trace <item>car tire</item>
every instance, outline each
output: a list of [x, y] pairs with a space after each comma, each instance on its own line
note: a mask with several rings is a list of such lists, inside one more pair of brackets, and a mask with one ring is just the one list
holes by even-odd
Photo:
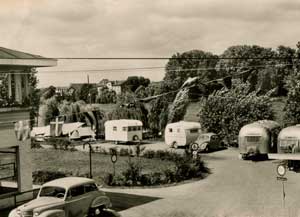
[[199, 146], [198, 143], [192, 143], [191, 146], [191, 150], [194, 151], [198, 151], [199, 150]]
[[92, 208], [92, 207], [90, 208], [88, 217], [98, 217], [102, 215], [100, 214], [102, 214], [105, 207], [105, 206], [102, 205], [102, 206]]

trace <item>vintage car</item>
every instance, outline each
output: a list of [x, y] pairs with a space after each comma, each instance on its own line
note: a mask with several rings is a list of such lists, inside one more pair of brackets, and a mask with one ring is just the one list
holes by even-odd
[[218, 135], [214, 133], [203, 133], [199, 135], [195, 142], [193, 142], [190, 146], [191, 151], [203, 152], [207, 152], [222, 149], [220, 148], [224, 148], [224, 143]]
[[58, 179], [45, 183], [41, 188], [36, 199], [20, 206], [10, 212], [9, 217], [76, 217], [95, 216], [99, 216], [104, 209], [112, 206], [110, 200], [103, 191], [99, 190], [96, 184], [92, 179], [77, 177], [67, 177]]

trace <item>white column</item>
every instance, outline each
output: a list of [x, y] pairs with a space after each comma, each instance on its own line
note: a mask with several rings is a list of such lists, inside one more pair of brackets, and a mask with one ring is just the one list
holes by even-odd
[[23, 97], [28, 97], [29, 93], [29, 74], [23, 74], [22, 76], [24, 80], [24, 93]]
[[16, 101], [20, 103], [22, 103], [22, 79], [21, 74], [14, 74], [15, 82], [15, 101]]
[[10, 98], [12, 95], [12, 89], [11, 82], [12, 82], [11, 75], [12, 77], [11, 73], [8, 73], [8, 97]]

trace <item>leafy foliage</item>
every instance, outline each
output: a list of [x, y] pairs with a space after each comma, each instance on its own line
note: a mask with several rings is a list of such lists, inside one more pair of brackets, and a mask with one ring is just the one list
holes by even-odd
[[[166, 73], [163, 81], [170, 81], [174, 83], [173, 87], [168, 90], [175, 90], [179, 88], [189, 77], [199, 77], [203, 82], [217, 78], [219, 75], [215, 69], [214, 69], [218, 61], [218, 56], [211, 53], [198, 50], [193, 50], [182, 53], [182, 54], [178, 53], [174, 54], [169, 60], [166, 66]], [[204, 68], [208, 70], [200, 70]]]
[[83, 84], [81, 88], [78, 96], [80, 101], [81, 100], [82, 100], [88, 103], [92, 103], [95, 102], [97, 94], [97, 90], [95, 86], [93, 84], [89, 84], [85, 83], [86, 84]]
[[147, 78], [145, 78], [141, 76], [140, 77], [136, 76], [129, 76], [125, 82], [123, 84], [127, 89], [133, 92], [135, 92], [138, 87], [142, 86], [146, 87], [150, 84], [150, 80]]
[[105, 104], [112, 103], [116, 103], [117, 97], [117, 95], [115, 91], [113, 90], [108, 89], [107, 87], [103, 87], [100, 93], [96, 98], [96, 102], [99, 103]]
[[50, 98], [46, 99], [41, 102], [39, 109], [39, 121], [38, 125], [40, 126], [44, 126], [49, 124], [51, 120], [55, 119], [55, 117], [59, 115], [59, 108], [58, 110], [59, 103], [54, 95]]
[[132, 119], [139, 120], [143, 122], [144, 127], [148, 127], [148, 123], [147, 116], [148, 112], [144, 106], [141, 102], [137, 101], [134, 94], [129, 92], [125, 92], [125, 93], [118, 96], [117, 105], [116, 109], [114, 110], [109, 114], [108, 115], [108, 119], [112, 120], [119, 119]]
[[148, 121], [149, 127], [156, 136], [159, 133], [157, 132], [163, 131], [167, 123], [168, 113], [169, 109], [168, 111], [169, 102], [167, 97], [165, 96], [161, 96], [163, 97], [159, 97], [154, 100], [150, 102], [150, 109], [148, 115]]
[[185, 114], [187, 106], [189, 102], [189, 97], [188, 92], [189, 94], [189, 90], [188, 88], [184, 88], [178, 92], [174, 101], [170, 107], [169, 112], [168, 118], [168, 122], [171, 123], [176, 122], [182, 120]]
[[222, 137], [226, 138], [229, 143], [235, 141], [237, 138], [238, 133], [241, 127], [244, 125], [257, 120], [268, 119], [272, 120], [274, 115], [270, 104], [270, 97], [267, 95], [257, 96], [254, 92], [247, 94], [249, 91], [250, 85], [244, 84], [238, 82], [233, 89], [229, 90], [218, 91], [207, 98], [203, 100], [202, 107], [199, 113], [200, 118], [200, 122], [207, 131], [212, 132], [219, 133]]
[[300, 109], [299, 105], [300, 101], [300, 72], [296, 72], [292, 74], [291, 74], [287, 80], [287, 84], [286, 86], [288, 90], [288, 92], [287, 101], [284, 109], [285, 113], [284, 116], [285, 124], [288, 125], [298, 124], [300, 121]]

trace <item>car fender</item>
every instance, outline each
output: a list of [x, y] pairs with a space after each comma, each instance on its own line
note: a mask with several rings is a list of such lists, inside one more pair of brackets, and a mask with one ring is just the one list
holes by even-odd
[[16, 209], [12, 210], [9, 214], [8, 217], [17, 217]]
[[199, 145], [199, 149], [200, 151], [204, 151], [208, 146], [209, 145], [208, 142], [204, 142]]
[[60, 209], [56, 209], [54, 210], [50, 210], [43, 212], [39, 215], [37, 216], [40, 217], [65, 217], [65, 211]]
[[103, 204], [106, 208], [111, 207], [111, 204], [110, 199], [106, 196], [99, 196], [95, 198], [92, 202], [90, 207], [93, 208], [97, 208], [95, 207], [103, 206]]

